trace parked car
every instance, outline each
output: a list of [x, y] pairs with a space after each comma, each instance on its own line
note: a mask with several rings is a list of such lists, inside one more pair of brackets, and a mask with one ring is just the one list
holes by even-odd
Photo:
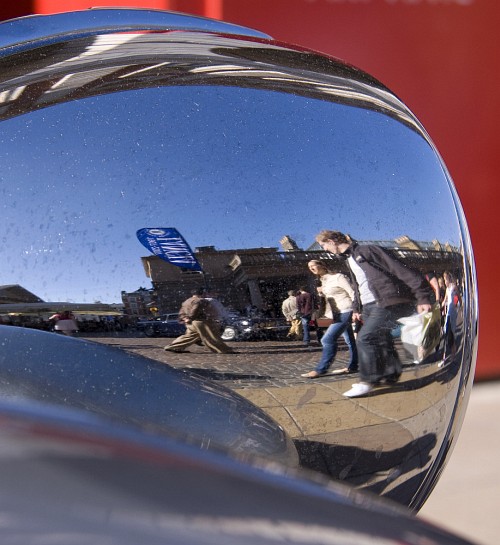
[[137, 330], [143, 332], [148, 337], [160, 336], [169, 337], [176, 337], [184, 333], [186, 329], [185, 325], [178, 321], [178, 313], [170, 313], [168, 314], [161, 315], [153, 319], [143, 320], [137, 321], [136, 326]]
[[231, 317], [226, 323], [221, 338], [226, 341], [257, 340], [270, 340], [284, 338], [289, 330], [290, 325], [283, 318], [255, 317], [249, 317], [239, 315]]

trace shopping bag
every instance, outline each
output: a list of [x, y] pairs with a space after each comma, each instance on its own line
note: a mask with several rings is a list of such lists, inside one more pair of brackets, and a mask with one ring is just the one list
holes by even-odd
[[401, 330], [401, 340], [405, 349], [412, 355], [414, 363], [421, 363], [438, 345], [441, 338], [441, 313], [439, 304], [435, 304], [429, 312], [417, 314], [401, 318], [397, 321], [402, 325]]

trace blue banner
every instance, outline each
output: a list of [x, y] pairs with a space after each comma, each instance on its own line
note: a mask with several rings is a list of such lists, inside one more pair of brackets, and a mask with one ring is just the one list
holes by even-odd
[[196, 271], [203, 271], [193, 252], [188, 244], [178, 231], [174, 228], [143, 228], [138, 230], [136, 234], [139, 241], [152, 253], [162, 259], [176, 266]]

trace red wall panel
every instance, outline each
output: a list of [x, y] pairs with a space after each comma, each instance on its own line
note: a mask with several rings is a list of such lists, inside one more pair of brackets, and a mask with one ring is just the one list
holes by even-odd
[[42, 14], [58, 13], [73, 10], [83, 10], [92, 7], [133, 7], [159, 9], [168, 9], [168, 0], [110, 0], [103, 2], [95, 2], [87, 0], [68, 0], [63, 2], [60, 0], [33, 0], [33, 13]]

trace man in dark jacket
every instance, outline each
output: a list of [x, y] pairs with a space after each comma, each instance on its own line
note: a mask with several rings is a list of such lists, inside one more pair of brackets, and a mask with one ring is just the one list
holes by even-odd
[[363, 325], [356, 339], [358, 351], [361, 382], [353, 385], [351, 389], [342, 395], [349, 397], [364, 396], [383, 380], [389, 383], [396, 382], [401, 375], [401, 363], [395, 348], [391, 332], [397, 324], [397, 319], [412, 313], [416, 303], [418, 313], [430, 311], [432, 292], [429, 284], [422, 275], [404, 265], [379, 246], [358, 244], [341, 232], [325, 230], [317, 235], [316, 240], [325, 251], [345, 257], [351, 273], [356, 297], [354, 304], [353, 319], [362, 321]]

